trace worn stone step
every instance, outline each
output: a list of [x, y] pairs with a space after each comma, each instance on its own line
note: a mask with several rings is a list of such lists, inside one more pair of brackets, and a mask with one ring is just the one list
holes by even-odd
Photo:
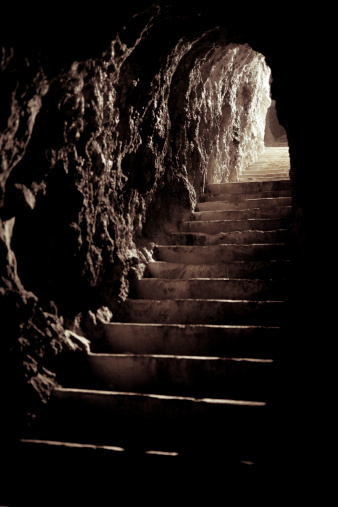
[[244, 193], [241, 200], [239, 197], [235, 200], [229, 201], [218, 201], [200, 202], [197, 204], [196, 211], [206, 211], [243, 209], [256, 208], [263, 210], [263, 209], [278, 208], [282, 206], [291, 206], [292, 202], [292, 197], [281, 197], [251, 198], [247, 198]]
[[[254, 172], [252, 173], [263, 173], [261, 174], [268, 173], [275, 174], [284, 173], [289, 174], [290, 170], [290, 164], [279, 164], [279, 163], [274, 166], [271, 166], [257, 163], [249, 166], [245, 169], [242, 172], [242, 174]], [[278, 180], [278, 177], [275, 178]]]
[[[1, 506], [54, 507], [69, 507], [74, 506], [93, 507], [124, 504], [130, 505], [139, 504], [156, 505], [160, 494], [167, 487], [168, 473], [175, 484], [170, 491], [173, 503], [182, 493], [183, 480], [177, 488], [180, 476], [183, 472], [183, 463], [180, 467], [181, 459], [177, 453], [165, 452], [165, 449], [156, 451], [151, 449], [141, 452], [129, 452], [119, 446], [53, 440], [31, 439], [20, 439], [11, 455], [10, 464], [7, 459], [5, 470], [2, 474], [0, 496]], [[148, 483], [150, 477], [152, 482], [151, 491], [143, 486]], [[231, 469], [236, 468], [236, 462], [231, 462]], [[237, 468], [242, 464], [238, 462]], [[130, 492], [131, 483], [133, 487]]]
[[105, 339], [100, 348], [101, 351], [113, 353], [152, 354], [184, 355], [230, 357], [273, 358], [282, 332], [279, 327], [205, 325], [188, 324], [184, 325], [179, 324], [119, 323], [113, 322], [105, 325]]
[[72, 381], [71, 386], [64, 385], [64, 387], [75, 387], [85, 389], [92, 389], [179, 396], [183, 397], [258, 400], [267, 400], [271, 393], [273, 373], [273, 361], [269, 359], [205, 357], [166, 355], [157, 355], [92, 353], [83, 357], [81, 362], [77, 367], [77, 375]]
[[239, 177], [240, 178], [244, 176], [260, 177], [264, 177], [264, 176], [278, 180], [291, 177], [289, 175], [289, 169], [277, 168], [275, 170], [271, 170], [258, 168], [249, 168], [251, 169], [247, 169], [240, 174]]
[[285, 171], [289, 171], [290, 167], [290, 165], [289, 158], [286, 163], [283, 159], [279, 159], [277, 158], [272, 160], [273, 164], [270, 164], [270, 159], [261, 159], [245, 168], [243, 172], [255, 171], [256, 170], [271, 172]]
[[165, 450], [169, 452], [186, 453], [195, 453], [210, 452], [214, 449], [226, 451], [228, 456], [234, 454], [244, 459], [254, 458], [255, 454], [260, 452], [269, 428], [269, 411], [266, 403], [261, 401], [213, 399], [201, 399], [161, 395], [92, 390], [59, 388], [54, 390], [50, 401], [43, 416], [32, 426], [23, 438], [38, 438], [44, 440], [61, 441], [120, 447], [128, 451]]
[[185, 221], [180, 224], [180, 232], [193, 232], [206, 233], [212, 235], [221, 233], [241, 231], [257, 230], [259, 231], [279, 229], [283, 229], [287, 227], [289, 223], [289, 218], [273, 218], [269, 219], [259, 219], [237, 220], [225, 220], [203, 221]]
[[[216, 446], [208, 452], [196, 442], [191, 455], [159, 449], [126, 449], [122, 447], [73, 442], [31, 439], [22, 439], [13, 460], [13, 466], [10, 471], [7, 463], [6, 470], [9, 480], [4, 479], [2, 490], [7, 486], [9, 501], [2, 501], [2, 505], [45, 507], [58, 506], [101, 507], [114, 504], [119, 505], [143, 505], [152, 506], [166, 504], [200, 504], [202, 498], [210, 505], [216, 505], [224, 494], [224, 489], [241, 504], [247, 503], [252, 497], [252, 489], [249, 485], [258, 489], [259, 477], [264, 476], [264, 484], [268, 476], [255, 470], [262, 468], [251, 461], [243, 460], [236, 454], [231, 455], [224, 445], [220, 448]], [[60, 476], [60, 464], [62, 464], [62, 477], [55, 484], [56, 478]], [[165, 491], [165, 502], [159, 501]], [[242, 485], [239, 492], [238, 484]]]
[[[130, 471], [130, 467], [136, 462], [138, 466], [155, 462], [157, 466], [165, 459], [167, 465], [169, 463], [165, 458], [178, 458], [178, 453], [161, 450], [144, 450], [132, 452], [132, 450], [127, 451], [122, 447], [111, 445], [100, 445], [88, 443], [69, 442], [37, 439], [20, 439], [19, 450], [19, 454], [25, 463], [29, 462], [34, 457], [34, 463], [37, 467], [40, 465], [45, 466], [46, 461], [49, 461], [49, 465], [56, 464], [56, 468], [47, 469], [47, 475], [53, 470], [58, 474], [61, 459], [65, 468], [66, 462], [70, 459], [73, 466], [80, 467], [84, 459], [84, 468], [81, 473], [87, 473], [90, 469], [95, 475], [95, 467], [100, 467], [101, 481], [105, 474], [117, 473], [119, 469], [115, 466], [127, 465]], [[70, 475], [74, 474], [75, 470], [68, 467]], [[123, 468], [123, 475], [129, 471]], [[112, 486], [108, 486], [107, 494]], [[63, 494], [67, 493], [66, 487]]]
[[[274, 190], [261, 191], [253, 192], [245, 191], [241, 192], [239, 188], [236, 192], [229, 193], [229, 192], [224, 193], [214, 194], [206, 192], [203, 198], [203, 202], [222, 201], [232, 202], [233, 201], [237, 202], [238, 200], [259, 198], [263, 199], [266, 198], [270, 198], [291, 197], [291, 189], [279, 190], [274, 191]], [[247, 185], [253, 182], [244, 182], [242, 183], [231, 183], [234, 185]], [[262, 183], [261, 181], [257, 183]]]
[[282, 260], [274, 261], [268, 260], [263, 261], [237, 261], [224, 264], [219, 263], [209, 264], [189, 264], [182, 262], [178, 262], [174, 263], [170, 262], [153, 261], [148, 263], [147, 269], [150, 276], [161, 278], [215, 278], [219, 277], [223, 278], [227, 277], [232, 278], [285, 278], [290, 268], [290, 260]]
[[236, 231], [228, 233], [209, 234], [205, 233], [190, 232], [170, 233], [170, 244], [175, 245], [200, 246], [204, 246], [220, 244], [241, 244], [274, 243], [283, 243], [287, 241], [288, 238], [287, 229], [277, 229], [270, 231], [260, 231], [256, 230], [252, 231]]
[[237, 210], [224, 210], [204, 211], [192, 212], [192, 219], [196, 221], [204, 221], [227, 220], [238, 220], [261, 219], [282, 218], [286, 218], [290, 217], [292, 208], [289, 206], [284, 206], [280, 207], [275, 207], [268, 209], [251, 208], [247, 209]]
[[290, 167], [288, 166], [277, 165], [274, 167], [265, 167], [257, 165], [257, 166], [252, 165], [244, 170], [243, 170], [241, 174], [251, 173], [256, 174], [268, 174], [275, 175], [275, 179], [279, 181], [278, 175], [281, 174], [285, 174], [289, 175]]
[[232, 300], [188, 299], [164, 300], [139, 300], [127, 299], [120, 308], [116, 308], [115, 314], [117, 321], [125, 322], [144, 323], [160, 323], [165, 324], [169, 323], [186, 324], [211, 324], [280, 326], [284, 311], [284, 305], [282, 301], [266, 301]]
[[[264, 181], [272, 181], [276, 180], [276, 176], [274, 175], [252, 175], [254, 176], [242, 174], [244, 175], [239, 176], [238, 180], [239, 182]], [[284, 180], [289, 180], [289, 177], [290, 178], [288, 174], [281, 174], [281, 172], [278, 176], [279, 181]]]
[[267, 160], [261, 160], [255, 163], [250, 165], [244, 169], [242, 173], [253, 172], [257, 171], [271, 173], [275, 174], [276, 173], [285, 172], [289, 175], [290, 167], [290, 160], [285, 161], [281, 159], [277, 159], [270, 163], [270, 160], [266, 159]]
[[288, 258], [289, 252], [288, 244], [249, 244], [245, 245], [229, 244], [219, 244], [221, 245], [197, 246], [186, 246], [182, 245], [162, 246], [155, 246], [153, 254], [155, 259], [160, 261], [177, 263], [196, 264], [208, 264], [227, 263], [241, 260], [246, 261], [252, 261], [257, 259], [261, 260], [284, 259]]
[[284, 299], [285, 293], [285, 281], [281, 280], [238, 279], [221, 278], [213, 279], [209, 278], [177, 279], [144, 278], [133, 282], [130, 297], [134, 299], [200, 299], [201, 295], [205, 299], [235, 299], [258, 300], [280, 300]]
[[289, 191], [291, 187], [290, 180], [272, 180], [274, 181], [260, 182], [219, 183], [208, 184], [207, 188], [207, 192], [213, 195], [226, 194], [258, 193], [263, 192], [272, 191], [276, 192], [283, 191]]

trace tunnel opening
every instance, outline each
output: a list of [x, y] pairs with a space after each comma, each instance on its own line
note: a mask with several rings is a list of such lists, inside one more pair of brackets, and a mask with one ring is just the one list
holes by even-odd
[[[180, 221], [183, 213], [190, 214], [211, 182], [236, 182], [245, 169], [269, 143], [280, 143], [283, 137], [275, 120], [269, 121], [270, 135], [268, 139], [264, 115], [253, 116], [254, 105], [267, 110], [270, 93], [265, 77], [262, 87], [245, 78], [256, 72], [263, 79], [264, 58], [270, 64], [276, 79], [272, 96], [282, 117], [290, 145], [292, 190], [294, 213], [292, 230], [301, 267], [293, 303], [295, 322], [290, 322], [290, 334], [284, 345], [286, 352], [291, 343], [292, 354], [290, 384], [303, 376], [298, 361], [307, 350], [305, 379], [311, 378], [314, 355], [307, 347], [311, 323], [303, 328], [308, 313], [321, 320], [313, 295], [312, 276], [317, 254], [313, 242], [320, 214], [314, 198], [318, 163], [308, 145], [308, 136], [303, 127], [306, 121], [312, 121], [311, 93], [317, 92], [311, 79], [305, 86], [303, 72], [308, 62], [298, 33], [285, 37], [284, 26], [274, 35], [275, 23], [261, 30], [259, 24], [225, 30], [218, 28], [217, 10], [210, 9], [211, 24], [190, 12], [172, 13], [168, 7], [135, 17], [128, 34], [121, 32], [104, 52], [96, 40], [91, 46], [89, 55], [79, 57], [76, 47], [57, 48], [58, 62], [50, 58], [44, 69], [35, 60], [34, 50], [21, 60], [15, 53], [4, 53], [2, 62], [7, 88], [1, 99], [12, 97], [11, 116], [2, 146], [5, 169], [1, 183], [5, 204], [0, 213], [5, 225], [1, 232], [3, 322], [13, 343], [20, 339], [19, 362], [29, 354], [30, 359], [20, 371], [21, 379], [32, 386], [35, 398], [50, 395], [43, 382], [47, 355], [52, 369], [55, 364], [53, 354], [67, 344], [64, 330], [88, 334], [93, 342], [102, 338], [102, 328], [111, 318], [112, 302], [126, 300], [132, 279], [141, 277], [151, 256], [155, 228], [166, 233], [166, 220]], [[303, 395], [303, 381], [297, 384], [293, 407], [297, 408], [297, 394]], [[43, 337], [43, 350], [33, 350]], [[13, 377], [14, 368], [3, 384]], [[299, 99], [308, 93], [309, 101]], [[11, 171], [11, 177], [5, 185], [7, 174]], [[318, 351], [313, 341], [311, 350]], [[47, 307], [52, 299], [56, 305]], [[62, 270], [62, 260], [68, 265]], [[20, 86], [11, 88], [18, 81]]]
[[236, 43], [225, 40], [222, 30], [214, 29], [212, 41], [207, 40], [211, 35], [203, 36], [207, 41], [200, 41], [184, 54], [179, 63], [172, 79], [172, 90], [168, 102], [171, 124], [171, 141], [176, 169], [186, 175], [196, 192], [197, 200], [202, 198], [206, 184], [238, 181], [241, 174], [250, 164], [254, 163], [266, 147], [277, 147], [286, 148], [284, 156], [288, 156], [288, 144], [286, 132], [278, 119], [276, 109], [276, 100], [272, 98], [271, 86], [272, 80], [271, 70], [266, 63], [264, 55], [255, 50], [247, 43]]

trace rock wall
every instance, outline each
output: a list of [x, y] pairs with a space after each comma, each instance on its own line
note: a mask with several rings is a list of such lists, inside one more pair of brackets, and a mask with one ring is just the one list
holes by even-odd
[[[185, 168], [190, 179], [193, 175], [195, 189], [203, 194], [205, 183], [237, 181], [238, 176], [247, 165], [255, 160], [264, 148], [265, 120], [267, 109], [270, 104], [270, 87], [269, 83], [270, 71], [265, 62], [263, 56], [254, 51], [246, 44], [215, 44], [202, 47], [199, 40], [182, 59], [174, 77], [175, 89], [179, 91], [171, 101], [173, 129], [175, 137], [177, 163], [181, 168]], [[211, 38], [209, 33], [206, 39]]]
[[287, 137], [286, 132], [283, 126], [279, 123], [276, 108], [276, 102], [271, 100], [271, 104], [268, 110], [266, 116], [266, 121], [264, 138], [264, 142], [265, 146], [287, 146]]
[[4, 42], [1, 63], [1, 91], [0, 143], [2, 166], [0, 177], [0, 236], [2, 357], [6, 360], [8, 351], [16, 351], [11, 377], [32, 388], [31, 393], [47, 396], [53, 383], [55, 360], [62, 349], [75, 350], [84, 348], [67, 330], [76, 330], [93, 338], [100, 336], [100, 322], [112, 318], [115, 304], [127, 297], [130, 278], [141, 275], [151, 254], [153, 240], [175, 228], [182, 214], [191, 212], [209, 181], [234, 181], [245, 165], [254, 161], [263, 148], [265, 117], [270, 102], [269, 83], [271, 66], [274, 78], [272, 92], [289, 139], [297, 221], [294, 231], [297, 245], [304, 245], [301, 221], [309, 202], [302, 188], [305, 166], [299, 146], [304, 146], [299, 127], [302, 108], [296, 109], [297, 93], [290, 84], [290, 62], [297, 54], [287, 46], [281, 48], [278, 32], [242, 21], [243, 13], [228, 11], [226, 17], [220, 21], [217, 4], [212, 10], [198, 3], [186, 9], [183, 2], [174, 2], [169, 6], [160, 1], [149, 7], [145, 1], [131, 7], [128, 16], [115, 12], [114, 23], [101, 12], [82, 18], [58, 15], [55, 29], [51, 25], [42, 33], [34, 31], [35, 16], [25, 19], [25, 30], [10, 35]]

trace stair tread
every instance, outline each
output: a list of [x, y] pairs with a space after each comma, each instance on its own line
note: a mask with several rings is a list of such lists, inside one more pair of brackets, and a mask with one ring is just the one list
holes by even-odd
[[233, 299], [237, 299], [245, 296], [245, 299], [273, 299], [274, 295], [279, 293], [283, 295], [283, 290], [285, 283], [281, 280], [268, 280], [251, 278], [202, 278], [178, 279], [156, 278], [143, 278], [132, 283], [131, 291], [132, 297], [139, 299], [175, 299], [177, 298], [192, 299], [198, 296], [199, 292], [202, 291], [205, 299], [229, 298], [231, 294]]
[[136, 299], [128, 298], [124, 301], [129, 302], [140, 302], [141, 305], [146, 301], [151, 302], [155, 302], [160, 304], [165, 303], [171, 304], [173, 301], [178, 303], [183, 302], [206, 302], [208, 303], [213, 301], [218, 302], [234, 302], [257, 303], [261, 304], [268, 303], [282, 303], [285, 301], [283, 300], [265, 301], [241, 299], [221, 298], [205, 298], [199, 297], [201, 298], [177, 298], [173, 300], [148, 299], [147, 300], [141, 299]]
[[168, 328], [180, 328], [185, 329], [190, 328], [195, 330], [209, 328], [213, 330], [216, 329], [226, 330], [228, 329], [232, 331], [235, 330], [262, 329], [281, 329], [277, 326], [255, 325], [244, 325], [238, 324], [234, 325], [226, 324], [221, 325], [217, 324], [194, 324], [166, 323], [143, 323], [125, 322], [113, 321], [113, 322], [104, 323], [104, 327], [124, 326], [126, 327], [131, 326], [135, 327], [139, 326], [154, 327], [159, 328], [163, 327]]
[[149, 300], [127, 299], [121, 309], [116, 309], [115, 313], [117, 320], [133, 322], [186, 323], [242, 324], [279, 325], [283, 313], [284, 305], [283, 301], [234, 300], [230, 299], [184, 299], [162, 300]]
[[31, 439], [24, 439], [24, 438], [19, 441], [23, 444], [33, 444], [57, 447], [81, 448], [100, 450], [112, 452], [122, 452], [125, 450], [122, 448], [117, 446], [107, 445], [102, 445], [85, 443], [73, 442], [68, 442], [55, 440]]
[[111, 399], [116, 398], [126, 398], [149, 399], [179, 402], [187, 402], [190, 404], [204, 406], [217, 406], [221, 405], [233, 407], [267, 407], [267, 401], [257, 400], [234, 399], [228, 398], [218, 398], [206, 397], [202, 398], [190, 396], [183, 396], [152, 393], [144, 393], [124, 391], [113, 391], [101, 389], [80, 388], [68, 387], [57, 387], [53, 392], [53, 396], [59, 397], [64, 395], [69, 396], [72, 398], [77, 394], [84, 396], [89, 395], [96, 397], [102, 397]]
[[213, 362], [218, 361], [223, 363], [230, 362], [238, 363], [239, 362], [270, 364], [274, 361], [270, 358], [235, 357], [204, 356], [198, 356], [183, 354], [168, 354], [134, 353], [130, 353], [126, 352], [122, 353], [102, 352], [90, 352], [87, 356], [88, 359], [112, 358], [123, 359], [157, 359], [162, 360], [167, 359], [171, 359], [179, 361], [200, 362]]
[[230, 276], [235, 278], [246, 277], [253, 277], [258, 278], [257, 273], [259, 273], [259, 278], [271, 278], [284, 277], [287, 270], [290, 266], [290, 260], [286, 259], [273, 260], [268, 259], [264, 261], [234, 261], [222, 264], [218, 263], [212, 263], [208, 264], [198, 263], [195, 264], [180, 262], [151, 261], [148, 265], [148, 269], [151, 275], [155, 277], [168, 278], [184, 278], [225, 276], [226, 277]]
[[282, 218], [278, 217], [273, 218], [251, 218], [239, 220], [226, 220], [222, 219], [214, 220], [198, 220], [182, 221], [180, 229], [181, 232], [205, 232], [210, 234], [241, 231], [256, 230], [268, 230], [285, 228], [289, 221], [289, 219], [285, 217]]
[[271, 209], [249, 208], [245, 208], [238, 210], [218, 210], [196, 211], [192, 213], [192, 219], [197, 221], [198, 220], [220, 220], [243, 219], [245, 220], [259, 218], [257, 219], [261, 219], [268, 218], [266, 219], [281, 217], [281, 216], [286, 217], [290, 214], [292, 207], [288, 205], [284, 205], [277, 208], [277, 207]]
[[[284, 228], [279, 229], [255, 230], [245, 230], [229, 232], [218, 233], [218, 236], [222, 234], [227, 237], [232, 237], [237, 236], [241, 237], [245, 235], [245, 233], [249, 233], [253, 235], [257, 233], [257, 236], [262, 235], [266, 235], [276, 233], [286, 233], [288, 229]], [[212, 237], [214, 235], [201, 232], [194, 232], [183, 231], [179, 232], [174, 232], [170, 233], [170, 237], [173, 237], [181, 235], [190, 234], [197, 237], [200, 236], [208, 236]], [[251, 241], [252, 244], [255, 244], [255, 241]], [[286, 241], [281, 242], [286, 244]], [[267, 241], [266, 244], [271, 243]], [[247, 244], [246, 242], [242, 244]]]
[[216, 445], [218, 450], [225, 450], [233, 455], [251, 456], [261, 452], [262, 440], [266, 432], [266, 419], [268, 406], [266, 400], [254, 400], [184, 396], [161, 394], [115, 391], [92, 389], [58, 388], [53, 393], [44, 420], [29, 429], [29, 434], [25, 434], [22, 438], [33, 438], [117, 446], [130, 450], [142, 450], [164, 448], [168, 451], [190, 454], [203, 449], [209, 452]]
[[238, 244], [222, 244], [201, 246], [173, 245], [159, 245], [154, 248], [154, 256], [159, 260], [170, 262], [181, 262], [189, 264], [215, 264], [217, 259], [221, 259], [222, 263], [226, 263], [237, 260], [249, 261], [256, 257], [263, 259], [277, 259], [289, 257], [289, 246], [285, 243], [276, 243]]
[[275, 198], [280, 197], [291, 198], [291, 190], [286, 190], [282, 191], [274, 191], [258, 192], [254, 193], [252, 192], [244, 194], [236, 193], [228, 195], [227, 193], [217, 194], [206, 193], [203, 197], [203, 202], [207, 203], [212, 202], [218, 202], [222, 201], [230, 203], [236, 201], [234, 202], [242, 201], [245, 197], [245, 199], [266, 198]]
[[150, 285], [156, 285], [156, 283], [165, 283], [168, 285], [172, 284], [173, 285], [196, 285], [200, 282], [213, 284], [216, 285], [243, 284], [258, 285], [268, 286], [271, 285], [278, 285], [283, 281], [279, 279], [248, 278], [214, 277], [197, 277], [195, 278], [177, 279], [169, 278], [143, 278], [139, 280], [133, 282], [135, 286]]
[[223, 183], [207, 184], [207, 192], [208, 192], [214, 195], [236, 193], [243, 193], [271, 191], [276, 191], [289, 190], [291, 184], [289, 179], [283, 179], [277, 180], [276, 179], [269, 181], [261, 181], [239, 182]]
[[274, 357], [281, 331], [280, 327], [276, 326], [248, 325], [184, 324], [169, 323], [165, 324], [159, 323], [132, 323], [116, 322], [105, 325], [106, 340], [96, 349], [100, 352], [118, 352], [169, 354], [204, 356], [211, 355], [219, 357], [241, 357], [245, 355], [252, 358], [269, 358]]
[[153, 354], [107, 353], [92, 353], [85, 357], [77, 369], [76, 378], [70, 378], [69, 384], [73, 387], [100, 389], [128, 392], [152, 393], [203, 398], [207, 396], [214, 398], [235, 398], [252, 399], [258, 397], [263, 400], [269, 398], [271, 389], [271, 383], [266, 381], [272, 376], [273, 359], [264, 358], [234, 358], [203, 356]]
[[268, 244], [285, 242], [287, 234], [287, 229], [285, 228], [278, 229], [262, 231], [256, 230], [251, 230], [227, 232], [216, 232], [213, 234], [209, 234], [206, 232], [194, 232], [184, 231], [170, 234], [170, 242], [174, 245], [180, 244], [190, 246], [199, 245], [204, 246], [216, 244], [245, 244], [266, 243]]
[[205, 201], [197, 203], [196, 207], [198, 211], [217, 209], [246, 209], [254, 207], [254, 208], [267, 209], [274, 207], [287, 206], [291, 205], [291, 197], [270, 197], [260, 198], [256, 197], [246, 198], [244, 194], [242, 199], [239, 198], [235, 200], [231, 201], [219, 201], [215, 200], [211, 201]]
[[[239, 182], [249, 182], [253, 181], [255, 182], [260, 181], [264, 182], [269, 181], [275, 181], [276, 176], [274, 175], [259, 175], [257, 174], [252, 176], [248, 175], [247, 176], [243, 175], [239, 176]], [[280, 181], [285, 180], [289, 181], [289, 175], [285, 175], [284, 178], [281, 174], [280, 177]]]

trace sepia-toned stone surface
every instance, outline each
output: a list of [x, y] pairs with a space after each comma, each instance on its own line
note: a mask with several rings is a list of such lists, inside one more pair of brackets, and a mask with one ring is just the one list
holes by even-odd
[[[168, 22], [159, 9], [153, 8], [141, 17], [141, 22], [126, 43], [124, 29], [97, 58], [74, 62], [60, 70], [51, 80], [41, 64], [35, 61], [22, 71], [22, 57], [5, 47], [4, 75], [11, 65], [24, 91], [12, 90], [11, 115], [2, 136], [3, 155], [2, 196], [4, 202], [3, 217], [16, 220], [12, 235], [12, 247], [18, 263], [18, 276], [25, 286], [45, 301], [54, 300], [63, 314], [72, 318], [87, 308], [98, 307], [112, 296], [124, 298], [128, 295], [128, 279], [141, 271], [151, 243], [141, 240], [145, 226], [149, 237], [157, 229], [174, 228], [183, 211], [190, 212], [207, 182], [233, 180], [248, 161], [253, 160], [262, 149], [265, 112], [270, 99], [268, 85], [269, 71], [263, 58], [246, 45], [215, 46], [215, 34], [202, 34], [192, 42], [179, 40], [174, 32], [164, 46], [156, 45], [158, 30], [155, 22], [167, 29]], [[147, 60], [147, 67], [141, 70], [138, 63]], [[151, 46], [152, 58], [146, 60]]]
[[[193, 47], [180, 64], [177, 73], [180, 80], [179, 86], [187, 86], [185, 93], [186, 101], [184, 108], [185, 116], [177, 109], [174, 114], [176, 129], [178, 120], [182, 123], [179, 135], [176, 141], [177, 150], [181, 166], [187, 168], [188, 176], [195, 173], [195, 189], [203, 192], [205, 183], [236, 181], [239, 174], [249, 163], [255, 161], [263, 149], [266, 113], [270, 102], [270, 90], [269, 83], [270, 71], [261, 55], [252, 50], [248, 45], [229, 44], [225, 47], [221, 46], [213, 46], [200, 55]], [[184, 64], [185, 75], [188, 62], [192, 66], [186, 85], [181, 68]], [[193, 62], [188, 61], [191, 53], [197, 53]]]
[[[48, 395], [53, 376], [45, 366], [63, 347], [76, 349], [65, 329], [86, 334], [86, 329], [100, 328], [100, 311], [114, 319], [112, 300], [123, 301], [128, 297], [130, 281], [141, 276], [148, 260], [152, 258], [153, 241], [177, 230], [178, 222], [188, 216], [202, 196], [207, 183], [235, 181], [247, 164], [254, 163], [263, 148], [265, 115], [270, 103], [269, 91], [270, 67], [273, 75], [272, 92], [279, 118], [287, 133], [290, 152], [294, 218], [292, 236], [302, 267], [312, 267], [308, 259], [319, 210], [313, 206], [314, 184], [318, 169], [318, 152], [303, 133], [303, 126], [310, 123], [314, 109], [302, 96], [316, 86], [313, 79], [304, 87], [304, 76], [309, 68], [294, 18], [288, 20], [288, 37], [285, 37], [285, 12], [268, 25], [262, 22], [259, 15], [228, 7], [227, 16], [220, 15], [219, 3], [212, 6], [196, 4], [188, 9], [180, 2], [133, 2], [120, 10], [76, 11], [74, 15], [60, 7], [53, 15], [40, 18], [29, 8], [10, 13], [7, 26], [2, 32], [0, 115], [0, 246], [1, 346], [5, 363], [8, 351], [17, 349], [20, 380], [33, 384], [34, 394]], [[40, 374], [42, 389], [34, 380]]]

